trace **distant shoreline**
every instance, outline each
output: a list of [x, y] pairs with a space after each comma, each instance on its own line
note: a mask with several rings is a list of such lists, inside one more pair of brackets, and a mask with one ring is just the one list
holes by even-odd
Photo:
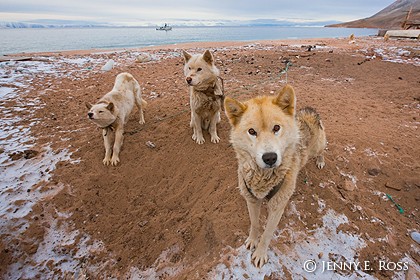
[[[381, 29], [374, 27], [361, 27], [341, 26], [340, 24], [334, 25], [286, 25], [264, 24], [260, 24], [258, 25], [196, 25], [198, 26], [190, 25], [169, 25], [172, 27], [178, 29], [204, 28], [246, 28], [253, 27], [257, 28], [260, 27], [262, 28], [267, 27], [290, 28], [329, 28], [352, 29]], [[0, 26], [0, 30], [23, 30], [27, 29], [32, 30], [57, 29], [114, 29], [154, 29], [161, 25], [151, 25], [149, 26], [55, 26], [33, 27], [6, 27]]]
[[[18, 53], [6, 55], [5, 57], [16, 57], [25, 56], [29, 57], [44, 56], [59, 56], [100, 54], [109, 53], [134, 52], [143, 52], [161, 50], [199, 49], [212, 49], [229, 48], [242, 47], [252, 45], [270, 46], [289, 45], [314, 45], [323, 46], [325, 45], [342, 48], [348, 44], [348, 39], [343, 37], [344, 38], [321, 38], [299, 39], [260, 40], [252, 41], [230, 41], [208, 42], [192, 42], [173, 44], [154, 46], [150, 46], [139, 48], [121, 48], [99, 49], [91, 49], [71, 50], [44, 52]], [[367, 40], [372, 37], [367, 36], [357, 37], [360, 39]]]
[[24, 54], [40, 52], [58, 52], [76, 50], [142, 49], [158, 46], [174, 45], [184, 43], [211, 42], [224, 42], [228, 41], [241, 42], [272, 40], [305, 39], [316, 38], [340, 38], [347, 37], [351, 34], [358, 36], [377, 35], [377, 29], [359, 29], [312, 27], [260, 27], [221, 27], [175, 28], [171, 31], [164, 32], [155, 30], [155, 28], [83, 28], [49, 29], [0, 29], [0, 34], [2, 41], [0, 48], [0, 55], [11, 54]]

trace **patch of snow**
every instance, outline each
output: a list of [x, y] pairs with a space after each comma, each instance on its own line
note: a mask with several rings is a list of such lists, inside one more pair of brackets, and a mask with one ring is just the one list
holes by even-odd
[[[16, 61], [0, 63], [0, 112], [2, 116], [0, 124], [0, 232], [4, 238], [3, 242], [7, 243], [12, 247], [14, 256], [19, 256], [19, 260], [7, 268], [8, 279], [24, 279], [45, 278], [52, 279], [57, 276], [56, 272], [61, 270], [62, 275], [68, 272], [72, 275], [77, 271], [76, 266], [80, 264], [80, 260], [87, 256], [90, 252], [101, 249], [100, 241], [92, 241], [89, 236], [72, 230], [70, 225], [63, 221], [67, 218], [69, 214], [57, 213], [57, 217], [50, 217], [45, 223], [45, 235], [43, 240], [37, 248], [36, 252], [31, 255], [23, 251], [18, 243], [35, 242], [28, 239], [24, 234], [31, 224], [27, 217], [37, 203], [51, 199], [65, 187], [61, 184], [57, 185], [49, 183], [51, 173], [59, 161], [66, 161], [77, 164], [78, 160], [72, 160], [69, 149], [54, 151], [48, 144], [42, 147], [34, 147], [36, 140], [31, 133], [31, 128], [42, 121], [33, 117], [35, 111], [44, 106], [39, 99], [28, 100], [25, 96], [31, 87], [35, 76], [42, 81], [47, 78], [61, 78], [80, 74], [78, 67], [83, 67], [90, 60], [80, 59], [63, 61], [58, 58], [48, 58], [37, 61]], [[39, 153], [32, 158], [12, 160], [9, 154], [22, 152], [29, 149], [36, 149]], [[64, 249], [78, 241], [75, 251], [76, 258], [72, 259], [72, 255]], [[31, 123], [27, 125], [21, 125], [22, 118], [17, 113], [22, 111], [26, 112], [25, 118], [31, 119]], [[69, 69], [68, 63], [73, 63], [74, 67]], [[45, 87], [50, 84], [46, 80]]]
[[134, 280], [141, 279], [160, 279], [170, 277], [174, 277], [184, 270], [184, 266], [170, 261], [171, 257], [176, 254], [180, 251], [179, 247], [175, 245], [162, 252], [158, 258], [157, 258], [152, 266], [144, 270], [141, 270], [136, 267], [132, 267], [129, 272], [125, 279], [130, 279]]
[[[375, 279], [361, 270], [353, 271], [341, 271], [323, 270], [323, 266], [325, 262], [336, 261], [357, 262], [357, 252], [366, 246], [365, 242], [360, 236], [351, 234], [338, 230], [339, 225], [350, 223], [345, 215], [336, 213], [334, 210], [328, 209], [323, 217], [323, 225], [314, 230], [312, 235], [305, 234], [299, 235], [299, 239], [284, 243], [279, 243], [283, 240], [276, 239], [276, 245], [269, 249], [268, 253], [269, 261], [261, 269], [257, 269], [251, 262], [251, 251], [247, 250], [244, 245], [236, 248], [227, 247], [221, 257], [220, 262], [208, 275], [210, 279], [263, 279], [267, 276], [281, 279], [285, 279], [290, 273], [295, 279]], [[305, 272], [305, 262], [310, 261], [317, 267], [313, 272]]]

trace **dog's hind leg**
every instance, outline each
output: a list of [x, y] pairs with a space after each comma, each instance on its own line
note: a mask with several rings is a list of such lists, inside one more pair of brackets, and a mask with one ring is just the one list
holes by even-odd
[[113, 152], [111, 160], [111, 165], [115, 166], [120, 162], [119, 155], [123, 141], [123, 129], [117, 128], [115, 132], [115, 139], [113, 148]]
[[106, 128], [104, 129], [103, 129], [102, 133], [104, 141], [105, 151], [105, 156], [103, 160], [103, 164], [105, 165], [109, 165], [111, 162], [112, 148], [111, 150], [112, 144], [111, 146], [112, 135], [111, 135], [112, 133], [110, 129]]
[[325, 132], [322, 126], [322, 123], [320, 122], [322, 131], [321, 129], [319, 133], [319, 138], [317, 142], [319, 143], [318, 154], [317, 152], [316, 161], [316, 166], [320, 169], [321, 169], [325, 166], [325, 162], [324, 157], [323, 155], [327, 145], [327, 142]]
[[139, 112], [139, 122], [140, 124], [144, 124], [145, 123], [143, 107], [146, 107], [144, 106], [148, 103], [144, 100], [142, 98], [140, 102], [141, 106], [137, 105]]
[[139, 85], [137, 83], [135, 86], [135, 103], [139, 111], [139, 122], [140, 124], [144, 124], [145, 122], [143, 108], [146, 107], [147, 103], [144, 99], [141, 98], [141, 90]]
[[321, 155], [318, 155], [316, 158], [316, 166], [320, 169], [322, 169], [325, 165], [324, 157], [321, 153]]

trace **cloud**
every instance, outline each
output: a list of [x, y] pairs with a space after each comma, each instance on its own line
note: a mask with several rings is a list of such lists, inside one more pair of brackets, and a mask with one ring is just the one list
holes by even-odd
[[317, 1], [291, 0], [244, 0], [240, 1], [218, 0], [207, 1], [191, 0], [178, 0], [174, 1], [164, 0], [147, 1], [143, 0], [75, 0], [67, 1], [45, 0], [20, 0], [8, 1], [0, 0], [0, 10], [2, 15], [18, 19], [19, 15], [29, 18], [32, 14], [33, 19], [40, 18], [71, 18], [96, 20], [109, 22], [151, 20], [188, 19], [215, 20], [221, 19], [226, 20], [249, 20], [259, 18], [266, 18], [284, 20], [296, 19], [305, 20], [340, 20], [344, 21], [357, 19], [370, 16], [392, 3], [392, 0], [355, 0], [351, 1], [343, 0], [321, 0]]

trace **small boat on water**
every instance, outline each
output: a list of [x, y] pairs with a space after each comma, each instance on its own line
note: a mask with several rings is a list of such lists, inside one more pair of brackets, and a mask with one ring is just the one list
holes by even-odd
[[159, 30], [168, 31], [172, 30], [172, 27], [165, 23], [164, 26], [157, 27], [156, 30]]

